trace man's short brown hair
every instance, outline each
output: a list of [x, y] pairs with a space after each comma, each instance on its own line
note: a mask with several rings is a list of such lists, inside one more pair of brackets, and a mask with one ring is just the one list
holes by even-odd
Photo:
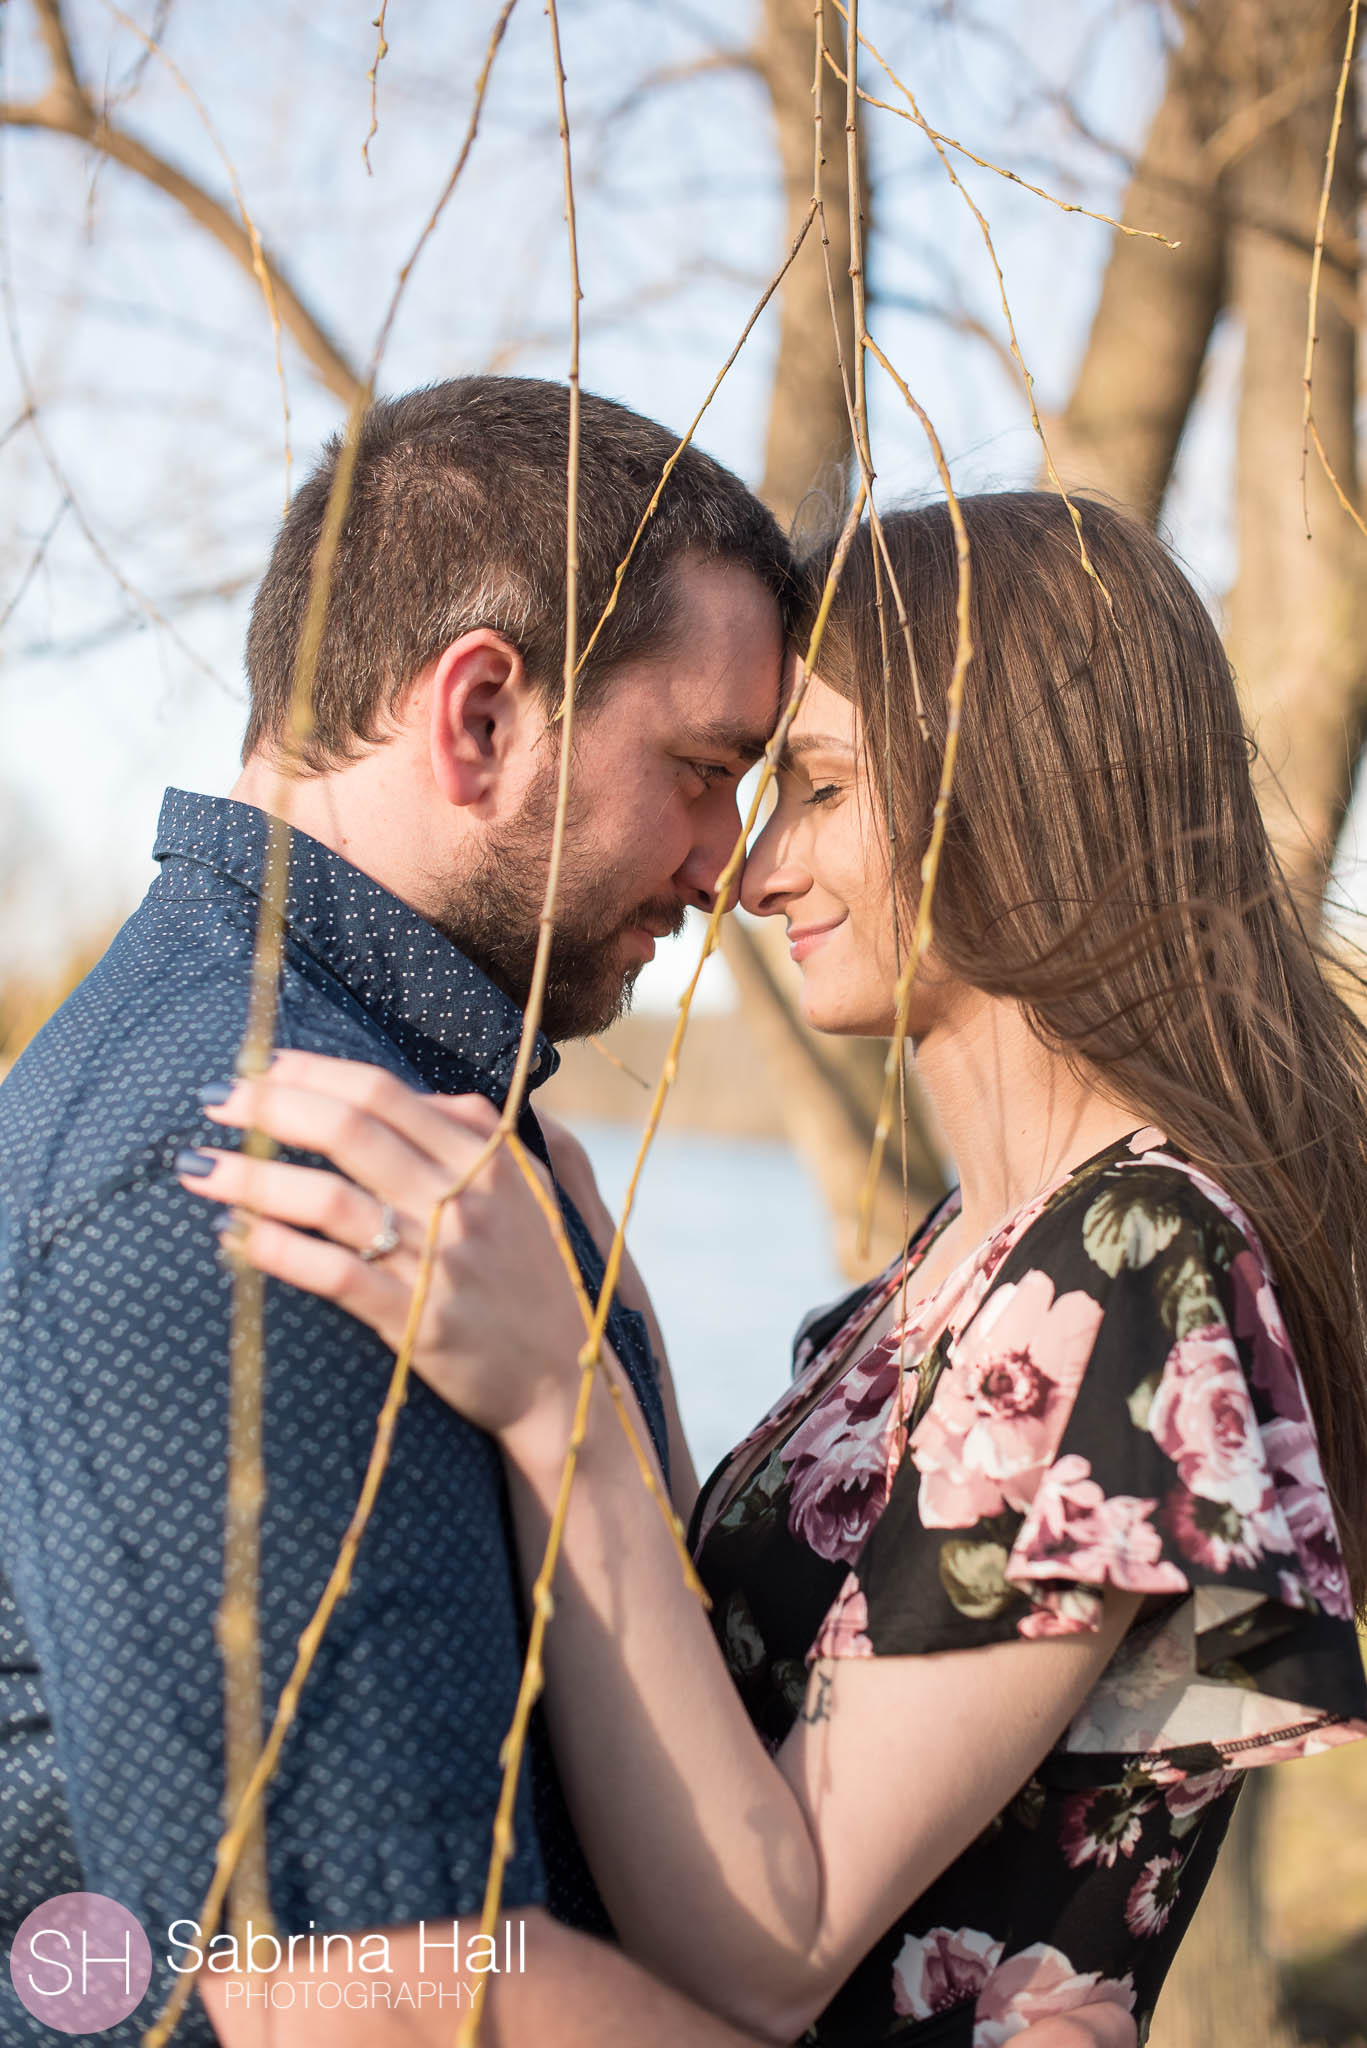
[[[419, 671], [461, 634], [486, 626], [508, 637], [552, 706], [559, 700], [564, 660], [565, 487], [570, 399], [566, 386], [531, 379], [471, 375], [373, 405], [363, 421], [351, 495], [336, 561], [314, 688], [314, 726], [303, 764], [316, 771], [340, 765], [382, 736], [385, 717]], [[742, 565], [772, 591], [787, 622], [790, 550], [774, 518], [732, 473], [691, 446], [682, 453], [637, 548], [617, 603], [579, 677], [578, 693], [587, 702], [610, 670], [668, 646], [677, 610], [674, 569], [682, 554]], [[582, 395], [579, 496], [579, 646], [582, 651], [610, 596], [615, 574], [677, 440], [669, 431], [619, 404], [587, 393]], [[254, 601], [246, 647], [252, 701], [243, 756], [284, 739], [313, 561], [342, 441], [336, 436], [292, 503]]]

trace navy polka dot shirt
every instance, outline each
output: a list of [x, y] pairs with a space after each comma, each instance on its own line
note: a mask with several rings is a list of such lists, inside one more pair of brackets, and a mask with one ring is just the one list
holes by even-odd
[[[197, 1089], [230, 1077], [244, 1022], [267, 819], [251, 806], [170, 791], [158, 827], [159, 878], [103, 959], [40, 1034], [0, 1089], [0, 1965], [23, 1916], [56, 1891], [85, 1888], [119, 1898], [146, 1926], [158, 1968], [140, 2013], [102, 2041], [135, 2041], [167, 1984], [168, 1924], [196, 1916], [211, 1873], [223, 1789], [222, 1678], [213, 1632], [221, 1579], [230, 1280], [216, 1256], [215, 1212], [179, 1187], [171, 1164], [180, 1147], [225, 1139], [199, 1112]], [[267, 1800], [270, 1895], [281, 1932], [373, 1927], [476, 1913], [480, 1904], [499, 1782], [498, 1750], [512, 1715], [526, 1633], [499, 1458], [493, 1443], [415, 1382], [349, 1589], [325, 1636]], [[448, 941], [394, 896], [302, 833], [293, 840], [277, 1042], [382, 1065], [418, 1087], [501, 1099], [511, 1077], [522, 1016]], [[393, 1359], [376, 1336], [331, 1304], [269, 1283], [261, 1627], [268, 1718], [354, 1507]], [[505, 1897], [602, 1931], [601, 1911], [569, 1826], [538, 1717], [521, 1790]], [[608, 1328], [663, 1455], [660, 1395], [641, 1318], [616, 1308]], [[53, 2038], [21, 2010], [0, 1967], [0, 2044]], [[577, 1213], [563, 1206], [589, 1293], [601, 1284], [602, 1263]], [[213, 2040], [196, 2003], [178, 2039]], [[556, 1054], [540, 1040], [532, 1085], [553, 1071]], [[524, 1111], [523, 1137], [545, 1158], [534, 1116]]]

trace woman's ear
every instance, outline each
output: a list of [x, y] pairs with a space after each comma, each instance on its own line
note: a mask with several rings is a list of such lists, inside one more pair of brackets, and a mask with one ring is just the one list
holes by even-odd
[[521, 655], [512, 642], [490, 629], [481, 628], [462, 636], [443, 651], [433, 666], [429, 697], [429, 746], [433, 779], [441, 795], [453, 806], [475, 809], [491, 819], [516, 809], [529, 776], [533, 750], [545, 729], [546, 715], [540, 693], [528, 682]]

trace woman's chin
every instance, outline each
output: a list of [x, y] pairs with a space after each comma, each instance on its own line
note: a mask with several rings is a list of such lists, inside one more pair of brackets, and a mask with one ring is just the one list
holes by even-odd
[[867, 1012], [839, 996], [817, 990], [804, 983], [798, 1008], [802, 1020], [810, 1029], [823, 1035], [886, 1038], [892, 1035], [894, 1019], [891, 1009], [879, 1009], [878, 1013]]

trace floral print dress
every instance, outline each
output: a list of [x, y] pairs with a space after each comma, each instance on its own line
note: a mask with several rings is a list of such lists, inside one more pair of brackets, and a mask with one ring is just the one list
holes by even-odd
[[[1245, 1769], [1367, 1735], [1367, 1696], [1348, 1584], [1306, 1400], [1259, 1241], [1228, 1195], [1150, 1128], [1106, 1150], [1025, 1206], [871, 1348], [858, 1340], [905, 1285], [903, 1263], [799, 1332], [794, 1384], [703, 1488], [692, 1542], [726, 1661], [758, 1730], [777, 1748], [801, 1707], [817, 1659], [942, 1651], [1095, 1628], [1107, 1583], [1146, 1596], [1127, 1637], [1067, 1731], [1009, 1805], [873, 1947], [804, 2039], [820, 2048], [863, 2048], [870, 2042], [996, 2048], [1037, 2018], [1108, 1998], [1136, 2015], [1143, 2040], [1159, 1988], [1213, 1865]], [[958, 1206], [952, 1195], [914, 1238], [904, 1267], [914, 1299], [916, 1269]]]

